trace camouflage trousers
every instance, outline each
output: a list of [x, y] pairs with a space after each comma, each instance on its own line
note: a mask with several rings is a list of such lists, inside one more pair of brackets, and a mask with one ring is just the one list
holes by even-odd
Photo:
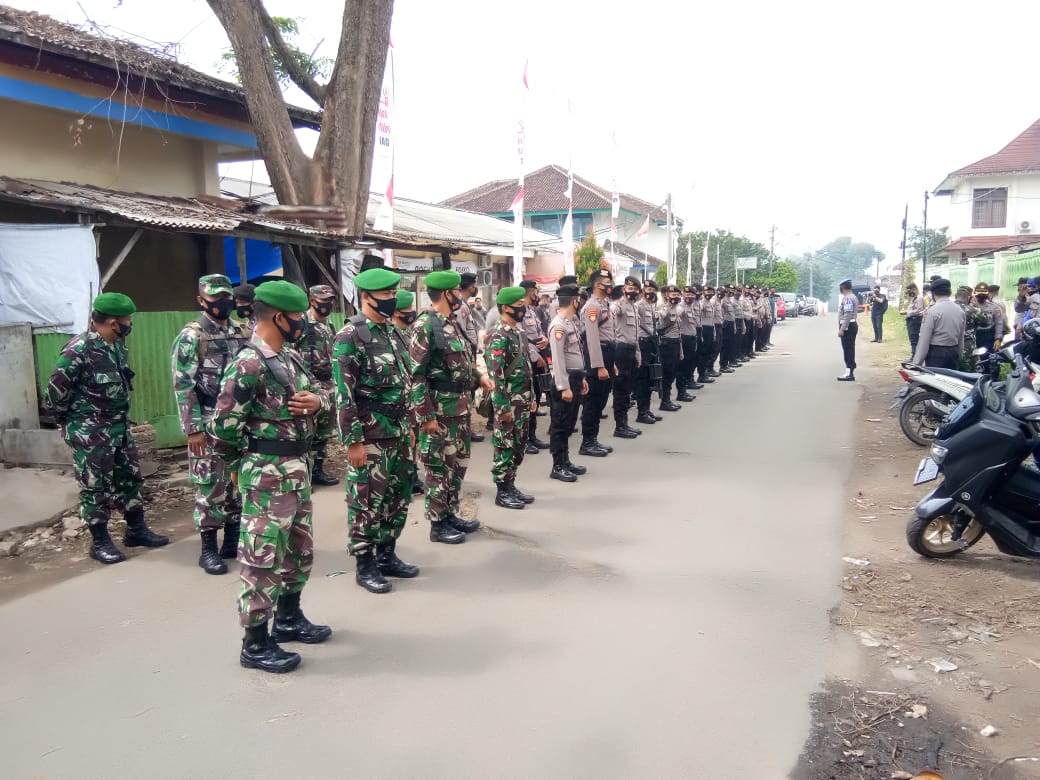
[[358, 555], [373, 547], [398, 538], [407, 520], [408, 507], [412, 492], [413, 464], [409, 439], [405, 437], [366, 442], [367, 463], [359, 468], [348, 463], [346, 475], [346, 499], [348, 506], [349, 537], [348, 550], [351, 555]]
[[963, 344], [963, 350], [960, 363], [963, 370], [969, 372], [974, 372], [977, 370], [978, 360], [974, 353], [977, 345], [976, 332], [975, 328], [965, 329]]
[[[322, 410], [315, 414], [315, 431], [311, 451], [313, 458], [324, 460], [327, 455], [327, 447], [329, 439], [334, 435], [337, 425], [335, 408], [328, 410]], [[336, 390], [334, 381], [317, 383], [329, 392], [331, 398], [335, 399]]]
[[240, 588], [238, 602], [240, 624], [244, 627], [257, 626], [271, 619], [277, 599], [284, 594], [302, 591], [309, 578], [314, 556], [311, 492], [309, 482], [291, 489], [283, 490], [289, 483], [270, 489], [255, 487], [246, 488], [243, 494], [243, 505], [238, 557], [240, 564]]
[[501, 421], [501, 416], [496, 409], [492, 438], [494, 453], [491, 475], [495, 484], [510, 483], [516, 478], [517, 472], [523, 460], [529, 432], [530, 400], [513, 400], [511, 405], [512, 423], [506, 424]]
[[191, 482], [195, 488], [194, 517], [197, 531], [204, 531], [220, 529], [227, 523], [236, 524], [239, 520], [242, 509], [241, 496], [230, 480], [230, 476], [223, 458], [212, 450], [213, 438], [207, 434], [207, 447], [205, 456], [195, 457], [189, 453], [189, 474]]
[[469, 415], [461, 417], [437, 417], [442, 430], [435, 434], [420, 433], [419, 442], [419, 458], [425, 474], [425, 516], [431, 522], [440, 520], [451, 513], [458, 513], [461, 488], [469, 464], [471, 441], [471, 427]]
[[[135, 441], [125, 423], [108, 431], [108, 442], [92, 446], [73, 446], [73, 460], [76, 479], [80, 487], [80, 517], [88, 526], [108, 523], [111, 510], [121, 508], [124, 514], [143, 507], [141, 492], [143, 481], [139, 465], [139, 456]], [[100, 437], [90, 437], [96, 442]], [[71, 447], [73, 442], [66, 438]]]

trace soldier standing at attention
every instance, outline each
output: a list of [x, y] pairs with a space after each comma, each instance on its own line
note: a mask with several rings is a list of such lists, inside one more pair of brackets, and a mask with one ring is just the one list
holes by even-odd
[[412, 330], [409, 348], [413, 381], [413, 411], [416, 425], [420, 426], [419, 451], [426, 478], [425, 512], [430, 524], [430, 540], [455, 545], [465, 541], [465, 534], [479, 529], [479, 521], [467, 521], [458, 516], [460, 490], [468, 467], [470, 452], [470, 407], [473, 389], [478, 385], [489, 391], [493, 384], [478, 371], [466, 338], [452, 315], [464, 305], [460, 274], [453, 271], [438, 271], [426, 275], [425, 282], [431, 303], [430, 308], [418, 316]]
[[698, 374], [699, 382], [703, 384], [714, 383], [715, 380], [712, 375], [716, 345], [716, 332], [714, 318], [714, 289], [710, 286], [705, 286], [702, 294], [699, 335]]
[[[457, 325], [459, 333], [464, 340], [469, 351], [471, 359], [475, 364], [479, 347], [479, 328], [473, 310], [468, 301], [476, 295], [478, 290], [474, 273], [467, 272], [460, 274], [460, 293], [462, 304], [454, 313], [453, 319]], [[485, 436], [473, 429], [471, 423], [470, 428], [470, 441], [479, 443], [485, 441]], [[474, 401], [471, 394], [470, 402]]]
[[494, 458], [491, 473], [497, 488], [496, 505], [513, 509], [522, 509], [535, 499], [515, 487], [516, 474], [523, 460], [528, 428], [528, 417], [535, 409], [533, 394], [533, 375], [527, 341], [521, 325], [526, 315], [527, 290], [521, 287], [506, 287], [498, 292], [496, 302], [500, 317], [490, 332], [485, 358], [490, 377], [495, 386], [492, 396], [495, 421], [493, 429]]
[[637, 408], [636, 422], [643, 424], [653, 424], [664, 418], [653, 413], [650, 409], [652, 393], [658, 379], [654, 377], [654, 367], [660, 368], [658, 343], [656, 306], [658, 289], [654, 280], [645, 280], [643, 287], [643, 298], [638, 301], [639, 325], [639, 350], [641, 358], [641, 366], [638, 370], [635, 385]]
[[613, 400], [613, 412], [615, 423], [614, 437], [632, 439], [641, 434], [643, 430], [630, 427], [628, 421], [628, 412], [631, 407], [635, 379], [640, 367], [639, 332], [639, 309], [637, 303], [639, 296], [639, 282], [634, 276], [625, 277], [621, 298], [612, 304], [616, 338], [615, 357], [616, 377], [614, 381]]
[[726, 285], [725, 289], [720, 292], [720, 305], [722, 312], [722, 340], [720, 360], [720, 373], [734, 373], [734, 369], [737, 364], [735, 344], [736, 340], [736, 328], [735, 303], [730, 285]]
[[[334, 309], [335, 291], [330, 285], [315, 285], [309, 288], [310, 308], [305, 316], [307, 327], [297, 346], [307, 372], [328, 392], [330, 399], [334, 398], [335, 386], [332, 375], [332, 365], [333, 345], [336, 335], [327, 319]], [[336, 423], [334, 412], [321, 412], [315, 417], [316, 430], [312, 448], [313, 465], [312, 472], [312, 485], [331, 486], [339, 484], [339, 479], [326, 473], [323, 467], [326, 459], [328, 439], [335, 433]]]
[[[313, 532], [309, 452], [315, 428], [314, 415], [332, 407], [326, 390], [312, 382], [292, 344], [298, 341], [306, 328], [304, 313], [310, 304], [302, 288], [282, 279], [257, 286], [254, 308], [257, 324], [251, 341], [240, 350], [227, 367], [209, 428], [215, 447], [243, 493], [242, 530], [239, 553], [241, 582], [238, 602], [239, 622], [245, 630], [240, 656], [241, 666], [276, 673], [291, 672], [301, 663], [300, 655], [282, 650], [278, 642], [300, 641], [311, 645], [325, 641], [332, 633], [328, 626], [311, 624], [300, 608], [301, 592], [308, 581], [313, 561]], [[269, 623], [274, 612], [274, 624], [269, 634]]]
[[[530, 360], [535, 375], [548, 373], [546, 357], [549, 353], [549, 344], [538, 313], [539, 292], [537, 282], [533, 280], [522, 280], [519, 286], [525, 290], [526, 296], [525, 304], [526, 312], [522, 322], [522, 329], [527, 342]], [[529, 416], [529, 428], [525, 450], [525, 454], [536, 454], [540, 451], [549, 448], [549, 444], [537, 437], [537, 414], [533, 411]], [[533, 400], [538, 401], [538, 393], [536, 389]]]
[[688, 402], [694, 400], [695, 396], [689, 393], [689, 389], [700, 389], [704, 386], [695, 381], [694, 372], [698, 355], [700, 308], [695, 296], [695, 289], [687, 284], [683, 291], [683, 301], [680, 306], [679, 325], [682, 353], [682, 357], [677, 376], [677, 401]]
[[597, 269], [591, 272], [589, 283], [593, 293], [580, 311], [580, 318], [584, 325], [583, 341], [588, 358], [587, 375], [589, 390], [584, 402], [581, 421], [582, 441], [578, 454], [595, 457], [606, 457], [613, 449], [598, 442], [601, 415], [609, 398], [613, 382], [616, 338], [609, 298], [613, 283], [609, 270]]
[[573, 483], [587, 471], [585, 467], [572, 464], [569, 457], [568, 444], [569, 438], [576, 425], [581, 400], [588, 392], [588, 384], [585, 378], [585, 362], [575, 321], [581, 304], [577, 285], [566, 285], [557, 290], [559, 308], [549, 327], [549, 333], [555, 389], [551, 394], [550, 423], [550, 449], [553, 459], [553, 466], [549, 477], [565, 482]]
[[129, 297], [119, 293], [104, 293], [93, 300], [89, 330], [69, 341], [59, 355], [44, 395], [44, 406], [53, 412], [65, 441], [72, 450], [76, 479], [80, 486], [80, 517], [88, 526], [92, 539], [89, 556], [102, 564], [114, 564], [126, 559], [110, 538], [107, 527], [112, 508], [121, 507], [126, 521], [125, 546], [159, 547], [168, 544], [168, 538], [154, 533], [145, 523], [141, 491], [143, 480], [140, 471], [138, 453], [128, 420], [133, 373], [128, 366], [128, 351], [124, 340], [131, 330], [131, 315], [137, 310]]
[[[724, 288], [715, 289], [715, 295], [711, 302], [712, 318], [715, 334], [715, 345], [710, 364], [709, 376], [721, 379], [722, 369], [726, 367], [722, 360], [722, 353], [724, 342], [724, 326], [725, 322], [723, 308]], [[717, 360], [719, 367], [717, 371], [714, 367]]]
[[[230, 280], [225, 275], [213, 274], [199, 278], [197, 303], [203, 315], [185, 327], [174, 342], [172, 353], [172, 380], [182, 428], [188, 439], [189, 475], [195, 490], [194, 519], [201, 538], [201, 552], [197, 563], [207, 574], [218, 575], [228, 572], [224, 559], [236, 559], [240, 532], [241, 497], [222, 458], [213, 450], [213, 440], [205, 430], [213, 415], [225, 368], [248, 339], [244, 329], [230, 320], [234, 305]], [[222, 546], [217, 547], [217, 534], [223, 528]]]
[[384, 268], [370, 268], [355, 277], [361, 313], [348, 319], [335, 339], [333, 371], [336, 385], [338, 422], [341, 438], [348, 447], [346, 493], [350, 537], [348, 551], [356, 560], [356, 583], [372, 593], [387, 593], [393, 588], [386, 577], [415, 578], [420, 569], [402, 562], [396, 554], [396, 543], [404, 527], [413, 484], [412, 449], [414, 442], [407, 413], [409, 378], [407, 353], [403, 351], [392, 320], [396, 310], [400, 275]]
[[838, 308], [838, 334], [841, 341], [846, 372], [843, 376], [837, 377], [838, 381], [855, 382], [854, 372], [856, 368], [856, 339], [858, 332], [857, 315], [858, 301], [852, 290], [852, 281], [847, 279], [840, 283], [839, 289], [841, 296]]
[[[417, 316], [414, 301], [415, 295], [410, 291], [398, 289], [396, 296], [396, 306], [392, 322], [394, 327], [391, 333], [401, 354], [404, 358], [406, 368], [410, 373], [410, 362], [407, 357], [410, 341], [410, 332]], [[418, 475], [418, 453], [416, 444], [418, 440], [418, 433], [416, 429], [410, 426], [411, 435], [414, 441], [411, 447], [411, 466], [412, 482], [411, 491], [413, 495], [423, 493], [425, 489], [423, 482]], [[411, 377], [409, 372], [408, 380], [410, 388]]]
[[682, 350], [679, 323], [681, 293], [676, 285], [668, 285], [662, 290], [664, 299], [657, 307], [657, 327], [660, 340], [660, 357], [662, 369], [662, 378], [660, 410], [672, 412], [682, 409], [681, 405], [671, 402], [672, 386], [676, 379], [679, 363], [682, 357]]

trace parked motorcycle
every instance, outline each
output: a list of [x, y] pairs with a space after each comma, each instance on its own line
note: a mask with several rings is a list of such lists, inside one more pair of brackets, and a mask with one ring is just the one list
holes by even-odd
[[1040, 394], [1033, 388], [1030, 365], [1025, 353], [1040, 348], [1040, 325], [1038, 321], [1032, 345], [1023, 342], [1013, 350], [1014, 369], [1005, 383], [984, 375], [938, 429], [929, 457], [922, 459], [913, 484], [918, 485], [943, 477], [942, 483], [919, 501], [905, 531], [909, 546], [922, 556], [937, 558], [952, 557], [972, 546], [988, 533], [1002, 553], [1040, 558], [1040, 473], [1034, 463], [1024, 463], [1040, 446]]

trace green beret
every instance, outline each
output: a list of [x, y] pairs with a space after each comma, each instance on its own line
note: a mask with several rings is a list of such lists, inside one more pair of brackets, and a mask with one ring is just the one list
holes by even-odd
[[135, 305], [131, 299], [126, 295], [121, 293], [103, 293], [95, 298], [92, 305], [92, 309], [101, 314], [113, 317], [118, 317], [127, 316], [135, 313], [136, 309]]
[[496, 304], [511, 305], [523, 300], [526, 296], [527, 291], [523, 288], [518, 286], [516, 287], [504, 287], [497, 293], [496, 300]]
[[439, 290], [450, 290], [460, 287], [461, 283], [461, 276], [458, 272], [441, 270], [427, 274], [424, 280], [428, 289]]
[[399, 285], [401, 278], [400, 274], [394, 272], [384, 268], [371, 268], [358, 274], [355, 278], [354, 282], [357, 289], [364, 291], [378, 291], [392, 289]]
[[405, 290], [398, 290], [396, 294], [396, 309], [401, 310], [408, 309], [414, 305], [414, 295], [412, 292]]
[[302, 288], [286, 280], [266, 281], [255, 288], [255, 300], [268, 305], [283, 312], [292, 313], [301, 313], [307, 311], [310, 305], [307, 295]]
[[233, 295], [233, 290], [231, 282], [227, 276], [220, 274], [210, 274], [200, 278], [198, 282], [198, 290], [201, 295], [209, 295], [213, 296], [225, 293], [229, 295]]

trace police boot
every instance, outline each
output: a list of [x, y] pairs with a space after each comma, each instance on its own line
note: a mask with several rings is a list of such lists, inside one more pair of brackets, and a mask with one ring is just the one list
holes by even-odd
[[584, 466], [579, 466], [570, 461], [569, 453], [564, 455], [563, 464], [566, 469], [576, 476], [584, 476], [587, 472], [587, 468]]
[[517, 488], [514, 481], [510, 480], [508, 483], [508, 489], [513, 495], [525, 504], [531, 504], [535, 502], [535, 498], [532, 496], [524, 493]]
[[324, 457], [315, 459], [312, 474], [312, 484], [323, 486], [333, 486], [339, 484], [339, 479], [332, 476], [325, 472], [323, 467], [325, 459]]
[[691, 402], [697, 397], [687, 392], [687, 387], [685, 383], [681, 390], [677, 395], [677, 401], [684, 402]]
[[396, 554], [396, 539], [392, 539], [387, 542], [376, 547], [376, 564], [380, 571], [385, 577], [414, 578], [418, 576], [420, 572], [419, 567], [405, 563]]
[[606, 449], [600, 447], [594, 439], [584, 439], [578, 451], [580, 455], [594, 457], [605, 457], [609, 454]]
[[577, 481], [577, 476], [566, 467], [564, 459], [557, 454], [554, 454], [553, 461], [553, 466], [549, 478], [564, 482], [572, 483]]
[[259, 625], [246, 628], [240, 655], [240, 663], [243, 668], [257, 669], [271, 673], [284, 673], [291, 672], [299, 666], [301, 659], [300, 654], [285, 651], [274, 641], [268, 633], [268, 622]]
[[463, 533], [470, 533], [474, 532], [480, 528], [480, 522], [476, 520], [466, 520], [458, 516], [454, 513], [450, 513], [443, 519], [454, 529]]
[[233, 560], [237, 558], [240, 532], [240, 521], [231, 522], [229, 521], [225, 523], [223, 531], [223, 539], [219, 552], [220, 558], [228, 560]]
[[670, 397], [670, 392], [666, 391], [661, 393], [661, 402], [659, 408], [662, 411], [667, 411], [672, 412], [680, 410], [682, 407], [679, 405], [671, 402]]
[[549, 449], [550, 444], [540, 439], [536, 436], [532, 436], [529, 441], [529, 443], [534, 445], [538, 450], [544, 450]]
[[692, 381], [688, 388], [694, 390], [699, 390], [704, 388], [704, 384], [696, 381]]
[[[698, 382], [703, 385], [715, 382], [715, 378], [707, 373], [702, 373], [699, 377]], [[699, 389], [698, 387], [694, 389]]]
[[316, 644], [326, 641], [331, 635], [332, 631], [330, 627], [325, 625], [317, 625], [308, 620], [300, 608], [301, 592], [283, 594], [279, 599], [274, 622], [271, 632], [271, 639], [275, 642], [284, 642], [297, 641], [307, 644]]
[[532, 442], [528, 441], [525, 446], [524, 452], [528, 455], [538, 454], [540, 451], [538, 447]]
[[721, 374], [719, 370], [711, 369], [709, 372], [709, 377], [712, 378], [718, 378], [722, 375]]
[[124, 561], [125, 557], [114, 544], [109, 535], [106, 523], [91, 524], [89, 528], [92, 538], [92, 542], [89, 553], [90, 557], [103, 564], [112, 564]]
[[639, 434], [634, 429], [630, 429], [627, 424], [627, 420], [623, 419], [616, 419], [615, 424], [615, 429], [612, 435], [617, 438], [632, 439], [636, 438]]
[[497, 484], [497, 492], [495, 500], [496, 505], [506, 508], [522, 510], [526, 508], [526, 504], [511, 492], [510, 492], [506, 483], [501, 482]]
[[642, 424], [654, 424], [657, 422], [657, 418], [647, 409], [639, 412], [636, 418], [636, 422]]
[[127, 547], [146, 547], [153, 548], [167, 545], [169, 541], [168, 537], [154, 533], [145, 523], [143, 507], [139, 507], [123, 514], [127, 523], [123, 541]]
[[430, 530], [430, 541], [451, 544], [460, 544], [465, 542], [466, 538], [465, 533], [456, 529], [446, 520], [439, 520], [431, 522]]
[[423, 482], [417, 477], [413, 479], [412, 488], [412, 494], [414, 495], [421, 494], [425, 493], [425, 486]]
[[217, 543], [217, 529], [201, 531], [201, 553], [197, 563], [207, 574], [218, 575], [227, 573], [228, 569], [218, 550]]
[[379, 594], [389, 592], [392, 588], [392, 584], [387, 581], [379, 569], [371, 549], [367, 549], [356, 556], [356, 583], [371, 593]]

